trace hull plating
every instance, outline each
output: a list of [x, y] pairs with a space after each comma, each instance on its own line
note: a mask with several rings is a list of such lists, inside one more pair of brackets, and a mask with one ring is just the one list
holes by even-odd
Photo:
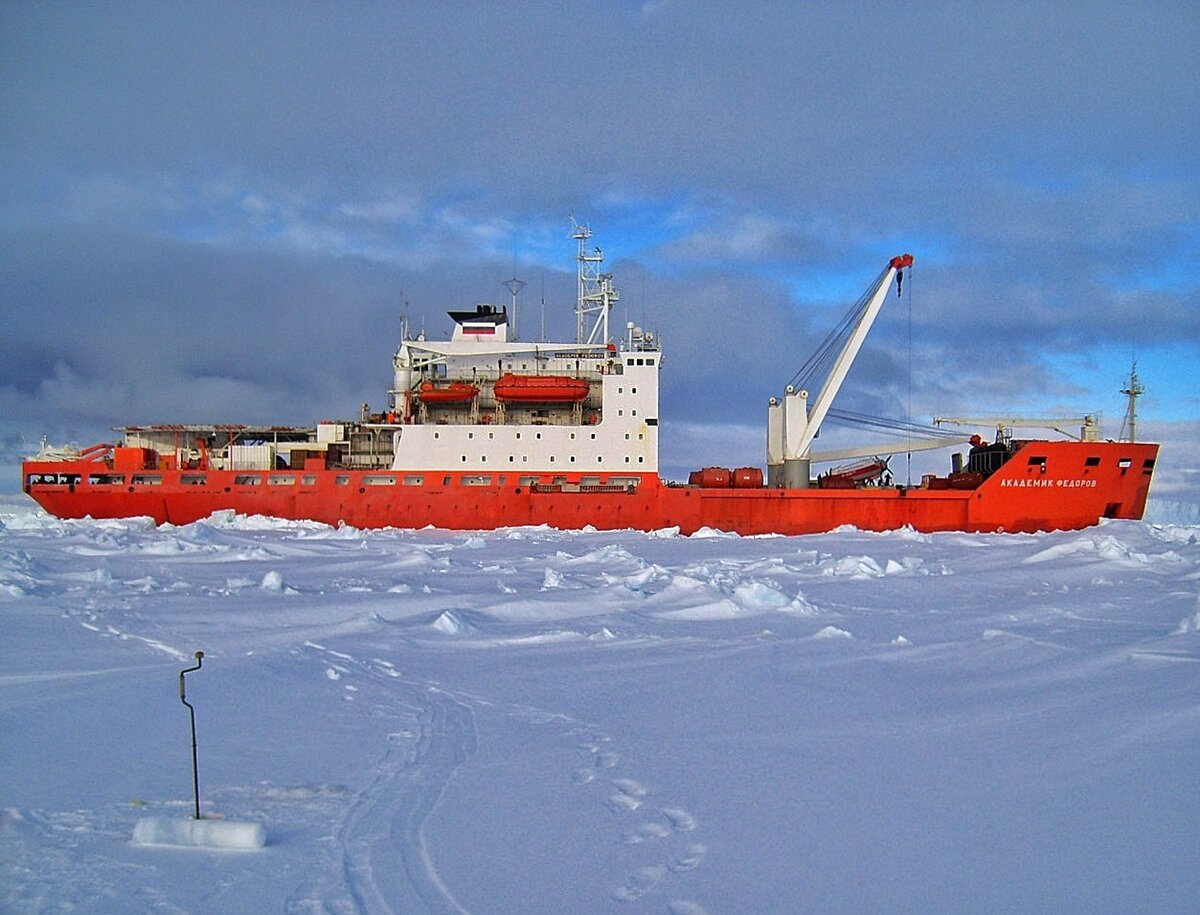
[[421, 474], [335, 470], [239, 472], [231, 471], [149, 471], [127, 474], [99, 473], [96, 462], [27, 462], [24, 466], [26, 490], [44, 509], [64, 518], [149, 516], [157, 523], [187, 524], [221, 510], [368, 527], [478, 529], [543, 524], [564, 529], [658, 529], [677, 526], [685, 535], [706, 527], [745, 535], [817, 533], [848, 524], [865, 530], [886, 530], [909, 526], [924, 532], [956, 530], [1026, 532], [1087, 527], [1104, 518], [1141, 519], [1159, 446], [1139, 443], [1029, 442], [976, 490], [870, 487], [849, 490], [712, 488], [663, 484], [655, 475], [641, 475], [637, 486], [587, 486], [567, 475], [565, 486], [519, 486], [515, 476], [498, 475], [480, 486], [478, 476], [432, 470]]

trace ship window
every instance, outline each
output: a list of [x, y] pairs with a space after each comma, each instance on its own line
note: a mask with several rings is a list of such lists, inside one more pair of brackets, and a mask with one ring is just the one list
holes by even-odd
[[638, 462], [639, 464], [644, 462], [644, 458], [640, 456], [638, 458]]
[[573, 432], [569, 434], [570, 441], [571, 440], [575, 440], [576, 436], [577, 435]]
[[626, 463], [630, 463], [630, 458], [629, 456], [625, 456], [624, 461]]
[[633, 358], [629, 358], [625, 361], [627, 365], [632, 366], [636, 363], [635, 362]]
[[515, 436], [517, 440], [521, 439], [521, 433], [517, 431]]
[[576, 458], [573, 454], [569, 459], [569, 463], [574, 463], [576, 460]]
[[488, 434], [488, 438], [490, 439], [494, 439], [494, 433], [490, 432]]
[[644, 440], [644, 435], [643, 433], [639, 433], [638, 435], [638, 439], [640, 440]]
[[638, 393], [637, 392], [637, 388], [636, 387], [632, 387], [631, 389], [631, 393], [634, 394]]
[[[234, 485], [257, 485], [261, 484], [261, 476], [253, 474], [237, 474], [234, 479]], [[137, 477], [135, 477], [133, 482], [137, 483]]]
[[460, 481], [462, 486], [490, 486], [492, 483], [492, 477], [488, 475], [473, 474], [475, 475], [463, 475]]
[[295, 477], [289, 474], [283, 475], [276, 474], [269, 476], [268, 481], [270, 485], [293, 485], [295, 482]]
[[451, 482], [451, 475], [445, 475], [443, 479], [443, 486], [449, 486]]
[[436, 431], [433, 434], [434, 439], [439, 439], [440, 437], [440, 433]]
[[632, 410], [631, 413], [632, 416], [636, 416], [637, 414], [636, 408], [635, 410]]
[[1045, 466], [1046, 462], [1046, 457], [1042, 456], [1031, 456], [1028, 460], [1028, 466]]
[[204, 485], [206, 482], [206, 475], [202, 474], [190, 474], [186, 473], [181, 475], [180, 482], [183, 485]]
[[467, 460], [467, 456], [464, 454], [465, 455], [461, 455], [461, 461], [465, 463]]
[[535, 439], [540, 440], [542, 436], [540, 432], [539, 432], [535, 434]]
[[1118, 462], [1118, 467], [1123, 470], [1127, 470], [1132, 464], [1132, 460], [1129, 458], [1121, 458]]
[[657, 426], [658, 422], [657, 418], [647, 418], [645, 422], [649, 426]]
[[530, 486], [535, 485], [538, 481], [538, 477], [534, 475], [523, 475], [518, 478], [518, 486]]
[[118, 485], [123, 484], [125, 479], [123, 474], [90, 474], [88, 480], [89, 484], [94, 485]]
[[368, 486], [375, 486], [394, 485], [396, 482], [396, 477], [391, 474], [364, 474], [362, 478], [362, 484]]
[[619, 387], [618, 390], [618, 394], [622, 394], [624, 393], [623, 388]]
[[597, 458], [597, 463], [602, 463], [603, 459], [603, 457], [598, 455]]
[[1086, 458], [1085, 463], [1085, 467], [1096, 467], [1100, 465], [1101, 461], [1100, 457], [1096, 456], [1091, 456]]
[[580, 480], [580, 484], [587, 486], [600, 485], [600, 477], [597, 475], [583, 475]]
[[340, 486], [349, 484], [350, 479], [349, 475], [339, 474], [335, 479], [335, 484]]
[[653, 358], [648, 358], [645, 363], [649, 366], [654, 366], [655, 364], [655, 359]]
[[555, 462], [555, 457], [556, 456], [552, 455], [548, 458], [551, 463]]
[[134, 474], [131, 479], [132, 484], [137, 485], [159, 485], [163, 482], [160, 474]]
[[498, 477], [498, 486], [504, 486], [506, 482], [506, 476], [502, 474]]
[[423, 485], [424, 481], [423, 475], [413, 474], [407, 474], [403, 479], [403, 484], [407, 486], [419, 486]]
[[596, 438], [596, 433], [591, 433], [590, 436], [591, 440], [595, 440]]
[[566, 476], [555, 476], [552, 480], [552, 485], [563, 485], [566, 481]]
[[1143, 469], [1148, 470], [1153, 469], [1155, 465], [1155, 461], [1154, 457], [1149, 459], [1145, 459], [1143, 463]]
[[617, 415], [619, 416], [623, 416], [623, 410], [619, 409]]
[[302, 485], [309, 486], [315, 485], [317, 478], [315, 474], [305, 474], [302, 478]]
[[488, 456], [484, 455], [482, 456], [481, 457], [481, 462], [485, 463], [487, 459], [487, 457]]

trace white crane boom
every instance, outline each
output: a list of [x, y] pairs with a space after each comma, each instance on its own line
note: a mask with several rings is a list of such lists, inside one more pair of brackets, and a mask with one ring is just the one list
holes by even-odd
[[[934, 417], [933, 421], [934, 425], [950, 424], [972, 426], [994, 426], [1000, 439], [1011, 438], [1013, 428], [1046, 428], [1075, 439], [1083, 441], [1097, 441], [1101, 432], [1096, 418], [1093, 414], [1076, 417], [1023, 417], [996, 415], [972, 417]], [[1078, 425], [1081, 432], [1077, 435], [1066, 431], [1063, 426]]]
[[908, 253], [893, 258], [870, 294], [869, 300], [836, 359], [825, 383], [813, 401], [803, 430], [798, 437], [788, 443], [794, 454], [786, 457], [806, 457], [812, 444], [858, 353], [880, 311], [891, 283], [897, 272], [912, 265], [913, 257]]

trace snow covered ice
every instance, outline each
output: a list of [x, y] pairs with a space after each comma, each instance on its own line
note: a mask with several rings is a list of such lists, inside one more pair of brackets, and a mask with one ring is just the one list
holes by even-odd
[[[143, 520], [65, 522], [8, 505], [0, 516], [0, 910], [18, 912], [644, 913], [885, 912], [1189, 912], [1199, 897], [1200, 528], [1123, 522], [1079, 532], [1040, 535], [870, 534], [849, 530], [797, 539], [512, 529], [486, 533], [352, 530], [223, 514], [187, 527], [157, 529]], [[192, 810], [190, 734], [176, 679], [197, 649], [206, 652], [204, 670], [188, 677], [188, 699], [195, 704], [204, 815], [266, 825], [267, 846], [254, 854], [134, 844], [130, 836], [142, 819], [186, 820]]]

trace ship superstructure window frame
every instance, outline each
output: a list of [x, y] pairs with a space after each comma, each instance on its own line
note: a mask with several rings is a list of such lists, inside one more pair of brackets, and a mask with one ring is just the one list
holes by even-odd
[[125, 474], [120, 474], [95, 473], [88, 475], [88, 485], [125, 485]]
[[162, 484], [162, 474], [134, 474], [130, 481], [132, 485], [153, 486], [157, 486]]

